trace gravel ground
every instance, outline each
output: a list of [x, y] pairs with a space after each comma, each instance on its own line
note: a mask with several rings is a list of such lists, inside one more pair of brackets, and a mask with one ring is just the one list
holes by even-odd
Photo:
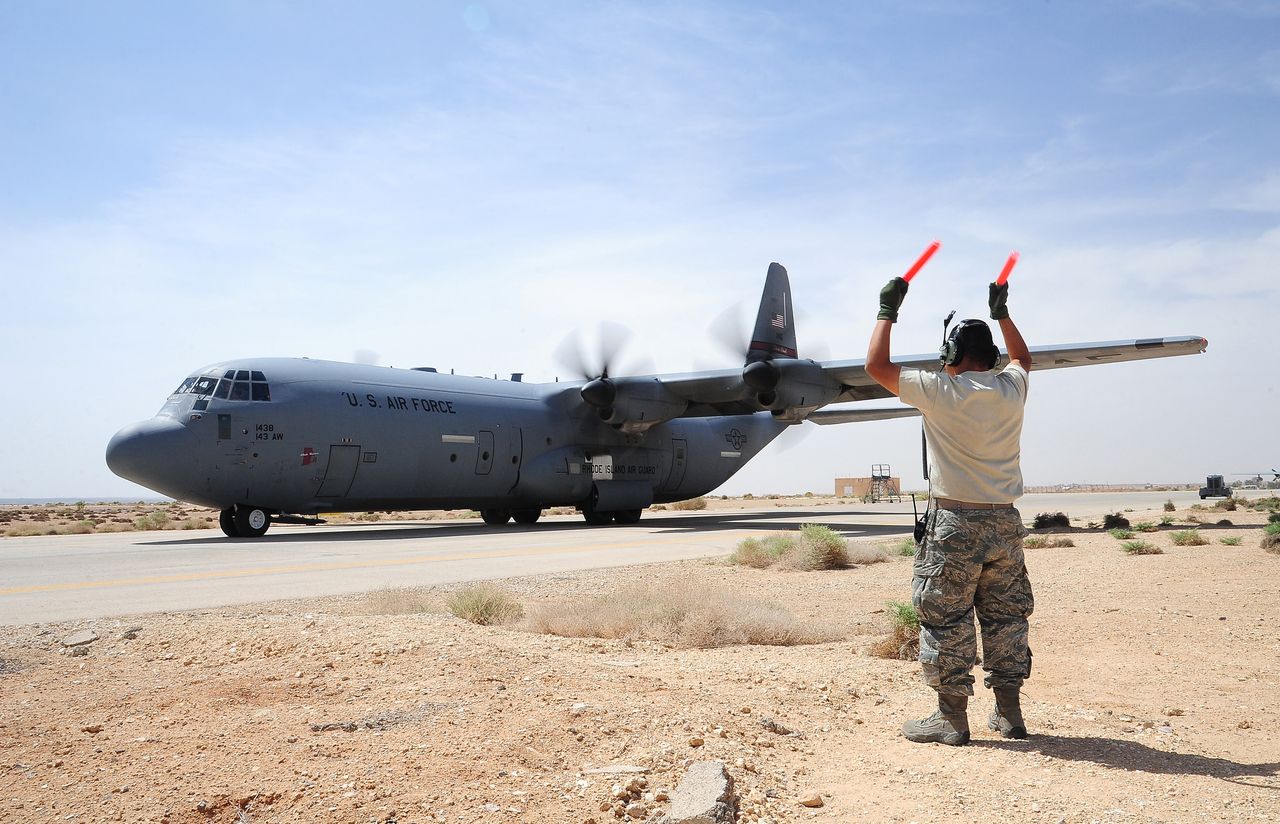
[[[1170, 527], [1143, 536], [1164, 554], [1127, 556], [1116, 539], [1095, 529], [1072, 532], [1075, 547], [1026, 550], [1038, 605], [1031, 626], [1036, 669], [1024, 692], [1030, 739], [1008, 743], [984, 729], [991, 695], [980, 687], [970, 712], [975, 741], [965, 749], [909, 744], [897, 728], [932, 708], [916, 664], [869, 656], [868, 649], [887, 633], [885, 602], [909, 598], [910, 558], [827, 572], [752, 570], [701, 561], [503, 581], [501, 585], [527, 609], [605, 595], [636, 584], [728, 594], [743, 604], [780, 604], [799, 621], [839, 628], [840, 640], [816, 645], [691, 648], [659, 641], [553, 637], [515, 626], [477, 627], [446, 612], [447, 590], [389, 590], [358, 596], [64, 624], [6, 627], [0, 642], [0, 821], [279, 822], [612, 822], [628, 805], [637, 821], [666, 808], [664, 798], [693, 760], [722, 760], [735, 780], [742, 821], [835, 821], [1227, 822], [1280, 820], [1280, 714], [1275, 701], [1280, 679], [1278, 556], [1260, 549], [1264, 514], [1182, 512], [1175, 517], [1230, 518], [1233, 525], [1201, 527], [1207, 546], [1174, 546]], [[74, 655], [61, 642], [80, 629], [99, 635]], [[1159, 520], [1154, 513], [1129, 513], [1130, 520]]]

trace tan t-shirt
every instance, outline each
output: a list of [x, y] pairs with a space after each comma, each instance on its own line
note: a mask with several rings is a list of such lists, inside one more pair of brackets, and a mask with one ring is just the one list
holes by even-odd
[[953, 378], [945, 373], [904, 367], [900, 372], [899, 399], [923, 413], [928, 450], [931, 489], [934, 495], [973, 503], [1011, 503], [1024, 493], [1020, 465], [1020, 437], [1028, 385], [1027, 372], [1014, 362], [999, 371], [967, 371]]

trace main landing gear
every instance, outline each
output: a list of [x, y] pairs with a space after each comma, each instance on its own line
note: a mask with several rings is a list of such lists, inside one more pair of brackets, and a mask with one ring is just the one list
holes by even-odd
[[265, 534], [270, 526], [271, 520], [269, 513], [261, 508], [237, 505], [221, 511], [219, 521], [221, 529], [230, 538], [257, 538]]
[[642, 509], [635, 509], [608, 511], [600, 511], [589, 505], [584, 505], [581, 510], [587, 524], [593, 526], [602, 526], [614, 523], [622, 525], [632, 525], [641, 521]]
[[508, 521], [513, 519], [519, 525], [531, 525], [537, 522], [542, 514], [542, 510], [538, 508], [532, 509], [519, 509], [515, 510], [501, 509], [489, 509], [481, 510], [481, 516], [485, 524], [492, 526], [498, 526], [505, 525]]

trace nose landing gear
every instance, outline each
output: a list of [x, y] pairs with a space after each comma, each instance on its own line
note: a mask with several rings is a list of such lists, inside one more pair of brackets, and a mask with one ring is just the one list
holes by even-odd
[[221, 529], [230, 538], [255, 538], [260, 537], [266, 533], [271, 523], [271, 517], [265, 510], [255, 507], [238, 505], [221, 511], [219, 521]]

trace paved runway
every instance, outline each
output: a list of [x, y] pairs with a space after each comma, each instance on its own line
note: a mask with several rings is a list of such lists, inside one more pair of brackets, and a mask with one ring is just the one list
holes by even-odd
[[[93, 618], [375, 590], [628, 565], [729, 554], [741, 538], [815, 522], [826, 524], [850, 538], [875, 541], [908, 535], [913, 519], [910, 503], [777, 508], [764, 499], [755, 511], [647, 514], [637, 526], [588, 527], [578, 517], [551, 518], [530, 527], [487, 527], [474, 522], [425, 522], [362, 523], [328, 527], [274, 526], [263, 539], [232, 541], [217, 531], [182, 531], [18, 538], [0, 540], [0, 625]], [[1170, 496], [1181, 507], [1199, 501], [1195, 493], [1143, 493], [1028, 495], [1018, 503], [1026, 520], [1041, 511], [1064, 511], [1076, 519], [1096, 517], [1107, 511], [1157, 509]]]

